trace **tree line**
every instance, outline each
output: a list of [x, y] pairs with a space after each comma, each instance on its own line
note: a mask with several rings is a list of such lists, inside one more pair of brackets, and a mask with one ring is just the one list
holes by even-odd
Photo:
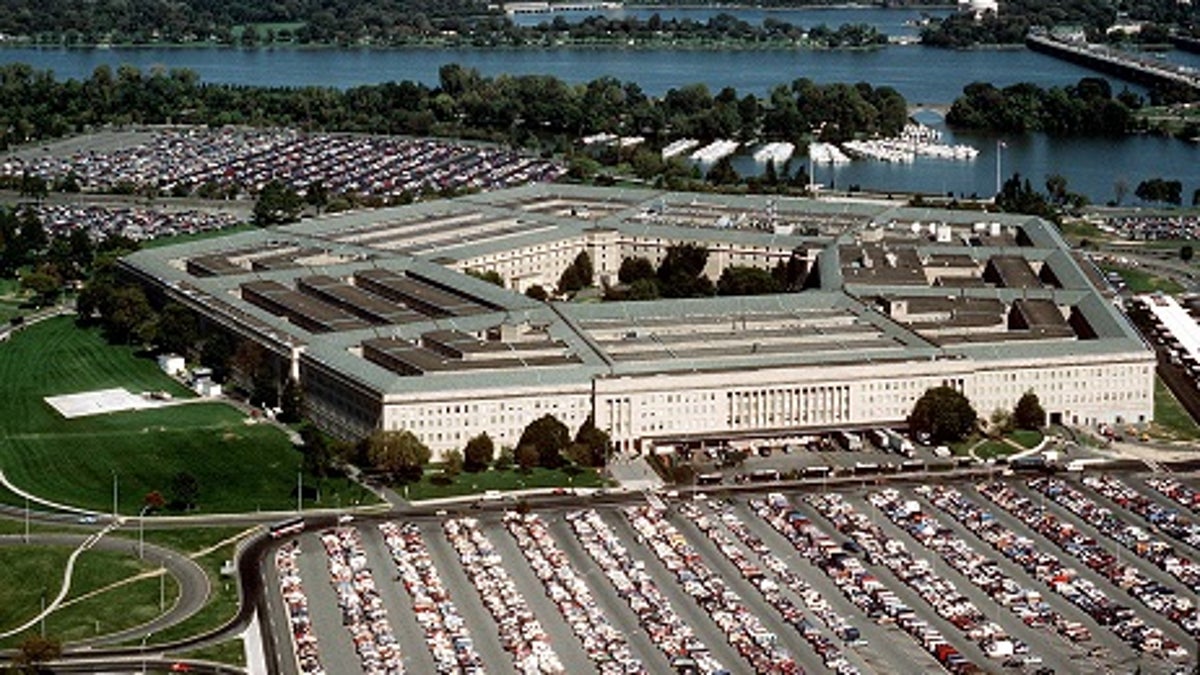
[[[1170, 27], [1185, 29], [1200, 22], [1200, 8], [1191, 3], [1183, 3], [1172, 0], [1127, 0], [1118, 4], [1100, 0], [1067, 0], [1051, 3], [1040, 0], [1005, 0], [1000, 3], [998, 13], [988, 12], [978, 19], [970, 13], [956, 13], [931, 23], [921, 30], [921, 43], [934, 47], [961, 48], [992, 44], [1022, 44], [1030, 28], [1052, 28], [1056, 26], [1079, 26], [1091, 42], [1107, 42], [1133, 39], [1150, 43], [1162, 41]], [[1120, 31], [1107, 32], [1117, 22], [1119, 10], [1123, 18], [1149, 23], [1145, 35], [1129, 36]]]
[[1073, 86], [1043, 88], [1030, 83], [1018, 83], [1001, 89], [989, 83], [975, 82], [964, 87], [963, 94], [954, 101], [946, 116], [947, 123], [956, 127], [1018, 133], [1041, 131], [1054, 134], [1118, 135], [1133, 130], [1137, 119], [1133, 113], [1143, 105], [1142, 98], [1126, 89], [1115, 95], [1107, 79], [1086, 76]]
[[565, 44], [610, 44], [627, 45], [635, 42], [654, 45], [721, 43], [727, 44], [805, 46], [823, 48], [855, 48], [885, 45], [888, 37], [872, 26], [860, 23], [847, 23], [834, 28], [821, 23], [808, 29], [770, 16], [757, 26], [728, 13], [720, 13], [703, 22], [685, 18], [663, 18], [656, 13], [645, 19], [632, 16], [613, 18], [599, 15], [587, 17], [577, 22], [570, 22], [561, 15], [521, 31], [516, 36], [520, 43], [553, 46]]
[[773, 88], [766, 99], [727, 87], [714, 94], [703, 83], [678, 87], [657, 98], [648, 95], [635, 83], [604, 77], [574, 86], [554, 77], [537, 75], [484, 77], [476, 70], [449, 63], [440, 69], [437, 87], [406, 80], [339, 90], [326, 87], [294, 88], [204, 84], [193, 71], [99, 66], [88, 79], [56, 80], [51, 72], [36, 70], [24, 63], [0, 66], [0, 149], [112, 125], [185, 123], [215, 126], [235, 125], [288, 127], [311, 131], [339, 131], [476, 138], [509, 144], [535, 152], [562, 153], [572, 152], [576, 138], [590, 133], [605, 132], [644, 136], [652, 149], [685, 135], [704, 141], [718, 138], [801, 141], [816, 130], [825, 139], [837, 140], [861, 135], [897, 133], [907, 119], [907, 101], [894, 89], [864, 84], [817, 84], [805, 78]]

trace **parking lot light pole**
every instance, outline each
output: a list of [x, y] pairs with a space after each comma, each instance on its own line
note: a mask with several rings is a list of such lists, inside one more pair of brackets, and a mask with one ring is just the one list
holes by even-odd
[[140, 649], [142, 657], [142, 664], [141, 671], [142, 675], [147, 674], [147, 658], [146, 653], [147, 647], [147, 643], [153, 632], [149, 632], [142, 638]]
[[113, 520], [116, 521], [118, 517], [118, 478], [114, 468], [112, 471], [113, 481]]

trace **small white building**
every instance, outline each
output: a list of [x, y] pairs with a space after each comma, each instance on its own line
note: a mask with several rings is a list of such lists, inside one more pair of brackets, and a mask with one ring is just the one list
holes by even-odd
[[196, 393], [202, 397], [209, 398], [216, 398], [222, 396], [222, 388], [221, 384], [215, 382], [210, 379], [202, 379], [197, 381], [193, 384], [193, 388]]
[[160, 368], [169, 376], [177, 376], [183, 374], [185, 370], [185, 359], [179, 355], [170, 353], [168, 354], [162, 354], [157, 357], [157, 362]]
[[987, 12], [991, 12], [998, 15], [998, 0], [959, 0], [958, 5], [959, 11], [963, 13], [971, 13], [977, 19]]

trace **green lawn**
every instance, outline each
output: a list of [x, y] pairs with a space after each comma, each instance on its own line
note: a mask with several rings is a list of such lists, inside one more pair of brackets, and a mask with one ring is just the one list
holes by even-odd
[[186, 658], [218, 662], [239, 667], [246, 666], [244, 643], [239, 639], [232, 639], [218, 644], [182, 653], [178, 655]]
[[167, 237], [161, 237], [142, 242], [139, 248], [150, 249], [183, 243], [199, 241], [223, 237], [243, 232], [252, 231], [258, 228], [250, 223], [243, 223], [226, 228], [189, 234], [183, 234]]
[[[77, 561], [70, 591], [62, 606], [46, 619], [46, 633], [66, 642], [88, 638], [133, 627], [149, 621], [160, 614], [159, 600], [160, 584], [158, 579], [141, 580], [84, 598], [88, 593], [151, 569], [131, 555], [111, 551], [89, 550], [81, 555]], [[44, 592], [47, 602], [56, 596], [61, 584], [61, 575], [71, 551], [69, 547], [24, 546], [0, 549], [0, 628], [11, 628], [38, 614]], [[168, 577], [164, 586], [166, 607], [170, 607], [178, 595], [178, 586], [173, 578]], [[12, 647], [19, 643], [23, 636], [15, 636], [0, 643], [0, 647]]]
[[1094, 244], [1100, 243], [1111, 238], [1111, 235], [1101, 230], [1096, 226], [1089, 222], [1081, 220], [1065, 221], [1060, 227], [1061, 235], [1074, 245], [1078, 245], [1080, 241], [1085, 239]]
[[1150, 428], [1152, 434], [1157, 437], [1162, 437], [1172, 440], [1184, 440], [1191, 441], [1200, 440], [1200, 428], [1188, 413], [1181, 405], [1160, 378], [1155, 378], [1154, 421]]
[[43, 592], [48, 603], [60, 586], [61, 576], [71, 549], [64, 547], [34, 546], [0, 547], [0, 629], [6, 630], [11, 629], [31, 618], [38, 612]]
[[983, 442], [976, 450], [976, 455], [983, 459], [1005, 457], [1014, 454], [1018, 450], [1009, 444], [1002, 441], [994, 440], [989, 439]]
[[[430, 479], [438, 475], [437, 469], [430, 470], [422, 480], [407, 486], [407, 496], [411, 501], [474, 494], [492, 490], [504, 491], [530, 488], [565, 487], [572, 485], [576, 487], [599, 487], [603, 485], [603, 480], [595, 469], [586, 469], [574, 476], [573, 481], [567, 471], [535, 468], [527, 474], [515, 469], [501, 471], [492, 469], [478, 473], [463, 473], [447, 485], [439, 485]], [[397, 490], [403, 496], [406, 490], [400, 486]]]
[[1008, 439], [1027, 449], [1037, 446], [1043, 439], [1043, 435], [1040, 431], [1034, 430], [1015, 429], [1007, 435]]
[[[194, 475], [198, 484], [197, 508], [201, 512], [284, 510], [295, 508], [294, 485], [301, 458], [282, 431], [268, 425], [247, 425], [239, 410], [219, 402], [199, 402], [153, 410], [120, 413], [65, 420], [43, 401], [44, 396], [123, 386], [130, 391], [165, 390], [180, 398], [191, 396], [186, 389], [160, 372], [153, 360], [136, 354], [129, 348], [108, 346], [95, 331], [78, 329], [68, 317], [33, 325], [0, 347], [0, 382], [4, 382], [4, 395], [0, 397], [0, 465], [13, 483], [44, 498], [102, 511], [110, 511], [115, 473], [121, 513], [137, 515], [146, 494], [157, 489], [170, 499], [172, 477], [184, 470]], [[324, 495], [353, 493], [356, 488], [343, 478], [321, 481]], [[306, 477], [306, 485], [318, 485], [316, 478]]]
[[1106, 273], [1114, 271], [1121, 275], [1130, 291], [1137, 294], [1159, 292], [1167, 294], [1178, 294], [1184, 290], [1182, 286], [1171, 279], [1150, 273], [1138, 268], [1134, 268], [1111, 264], [1099, 264], [1100, 269]]

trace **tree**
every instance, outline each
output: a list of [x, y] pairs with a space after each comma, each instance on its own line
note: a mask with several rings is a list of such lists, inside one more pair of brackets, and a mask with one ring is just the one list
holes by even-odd
[[758, 268], [736, 265], [725, 268], [717, 284], [717, 295], [755, 295], [779, 293], [781, 289], [776, 279], [770, 272]]
[[430, 461], [432, 454], [429, 448], [409, 431], [378, 431], [367, 438], [367, 459], [375, 469], [395, 477], [405, 482], [411, 482], [419, 479], [423, 472], [424, 466]]
[[199, 485], [195, 475], [185, 471], [180, 471], [173, 476], [171, 484], [172, 507], [179, 510], [190, 510], [196, 506], [199, 490]]
[[991, 415], [989, 427], [989, 435], [993, 437], [999, 437], [1004, 435], [1013, 429], [1013, 418], [1012, 413], [1001, 408], [997, 408]]
[[102, 323], [107, 337], [112, 342], [119, 344], [136, 343], [148, 344], [154, 341], [156, 330], [155, 314], [140, 286], [131, 285], [117, 288], [111, 292], [109, 305], [100, 307]]
[[595, 426], [594, 416], [589, 415], [577, 432], [573, 445], [580, 446], [585, 452], [581, 454], [577, 451], [572, 458], [576, 463], [586, 466], [593, 467], [603, 466], [610, 446], [610, 438], [608, 433]]
[[444, 464], [443, 475], [451, 479], [455, 478], [461, 474], [464, 468], [464, 453], [458, 450], [450, 450], [445, 453], [443, 457]]
[[298, 431], [301, 439], [302, 467], [304, 473], [318, 477], [326, 477], [333, 461], [334, 454], [325, 437], [316, 426], [310, 423], [304, 423]]
[[563, 272], [558, 282], [558, 289], [560, 293], [572, 293], [592, 285], [594, 274], [594, 268], [589, 255], [586, 251], [581, 251], [567, 268]]
[[[524, 430], [518, 444], [518, 450], [524, 446], [531, 446], [538, 451], [538, 465], [545, 468], [554, 469], [561, 467], [563, 463], [562, 451], [567, 447], [570, 442], [569, 430], [563, 423], [550, 414], [546, 414], [530, 423]], [[520, 458], [518, 452], [518, 463]]]
[[535, 300], [544, 302], [549, 299], [549, 295], [545, 288], [540, 285], [535, 284], [527, 288], [525, 292], [526, 296]]
[[499, 287], [504, 288], [505, 284], [503, 277], [495, 270], [481, 270], [467, 269], [466, 274], [470, 276], [490, 283]]
[[62, 280], [50, 270], [44, 266], [38, 270], [28, 272], [22, 275], [20, 284], [23, 289], [30, 291], [37, 295], [37, 302], [42, 305], [52, 304], [62, 289]]
[[199, 332], [194, 314], [180, 303], [170, 302], [163, 309], [158, 319], [156, 327], [156, 345], [165, 352], [186, 355], [199, 341]]
[[623, 259], [618, 272], [618, 280], [624, 284], [632, 284], [638, 280], [655, 278], [655, 269], [651, 261], [644, 257], [637, 256]]
[[271, 180], [259, 192], [258, 197], [253, 208], [253, 221], [256, 226], [263, 227], [287, 223], [297, 220], [303, 206], [303, 201], [296, 191], [279, 180]]
[[1185, 262], [1189, 262], [1193, 259], [1194, 255], [1194, 249], [1192, 245], [1183, 245], [1180, 250], [1180, 256], [1181, 260]]
[[22, 670], [27, 669], [32, 672], [40, 672], [42, 664], [58, 659], [62, 654], [62, 647], [60, 642], [52, 637], [44, 637], [34, 632], [22, 640], [16, 653], [13, 657], [13, 664]]
[[941, 386], [928, 389], [915, 404], [908, 420], [910, 430], [918, 436], [927, 434], [933, 442], [953, 442], [965, 438], [975, 426], [977, 415], [967, 398], [955, 389], [945, 386]]
[[708, 251], [706, 247], [689, 243], [669, 246], [657, 271], [660, 291], [664, 297], [694, 297], [709, 296], [713, 294], [713, 283], [703, 274], [708, 258]]
[[519, 445], [515, 454], [515, 460], [517, 465], [522, 471], [527, 473], [539, 464], [540, 454], [537, 448], [532, 445]]
[[166, 504], [166, 499], [157, 489], [146, 494], [144, 498], [144, 505], [148, 510], [152, 512], [161, 510]]
[[277, 421], [287, 424], [293, 424], [299, 422], [303, 415], [303, 393], [298, 382], [290, 377], [286, 377], [280, 397], [280, 413]]
[[501, 471], [505, 471], [513, 467], [515, 460], [515, 455], [514, 451], [511, 447], [505, 446], [501, 448], [493, 465], [496, 470]]
[[1015, 406], [1012, 417], [1014, 426], [1019, 429], [1034, 430], [1039, 429], [1046, 424], [1046, 413], [1039, 400], [1038, 396], [1031, 390], [1022, 395]]
[[495, 450], [493, 440], [485, 432], [471, 438], [464, 449], [464, 469], [468, 472], [475, 473], [486, 469], [492, 462]]

